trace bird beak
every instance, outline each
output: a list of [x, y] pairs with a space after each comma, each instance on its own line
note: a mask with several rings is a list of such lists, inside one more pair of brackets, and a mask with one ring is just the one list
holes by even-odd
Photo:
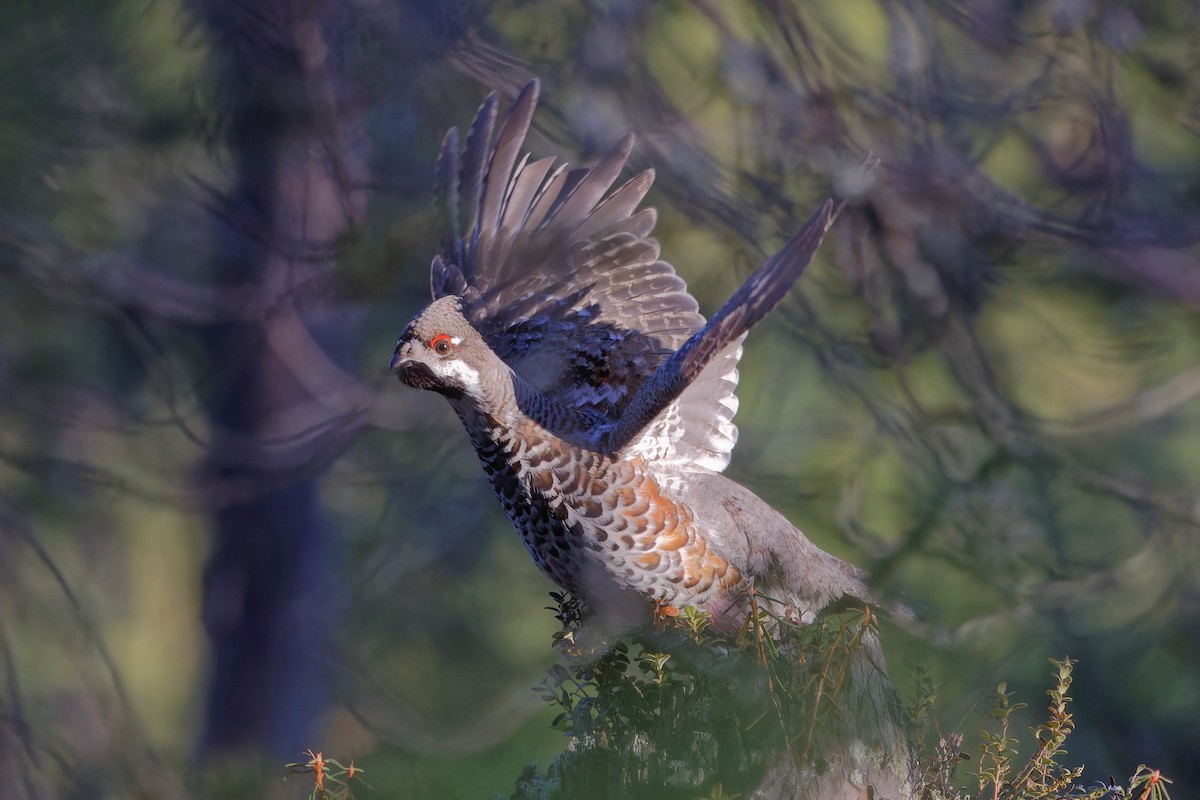
[[406, 365], [416, 361], [411, 357], [412, 345], [403, 335], [397, 343], [394, 353], [389, 363], [389, 373], [395, 375], [405, 369]]
[[389, 372], [394, 375], [404, 384], [412, 388], [421, 389], [438, 389], [438, 382], [428, 365], [410, 355], [411, 349], [411, 344], [403, 341], [397, 348], [389, 363]]

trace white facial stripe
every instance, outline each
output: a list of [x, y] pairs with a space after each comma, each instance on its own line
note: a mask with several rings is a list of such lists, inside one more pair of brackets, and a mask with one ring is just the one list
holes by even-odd
[[478, 387], [480, 383], [480, 377], [478, 371], [459, 359], [446, 360], [432, 363], [432, 369], [442, 377], [455, 379], [467, 389]]
[[450, 340], [453, 345], [456, 346], [460, 345], [463, 341], [461, 337], [453, 336]]

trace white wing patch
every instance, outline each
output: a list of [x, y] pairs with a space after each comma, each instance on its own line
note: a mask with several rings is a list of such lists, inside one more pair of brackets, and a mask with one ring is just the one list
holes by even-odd
[[665, 481], [669, 486], [672, 482], [669, 475], [673, 472], [682, 476], [689, 472], [702, 471], [719, 473], [727, 467], [739, 433], [733, 419], [738, 409], [738, 400], [734, 393], [739, 379], [737, 364], [742, 354], [743, 334], [715, 357], [676, 401], [670, 404], [627, 451], [630, 455], [639, 455], [657, 467], [664, 467]]

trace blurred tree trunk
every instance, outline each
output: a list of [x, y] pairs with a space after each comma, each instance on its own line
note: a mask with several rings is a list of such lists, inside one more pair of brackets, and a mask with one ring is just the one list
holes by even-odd
[[251, 287], [256, 310], [246, 320], [213, 326], [205, 337], [210, 379], [207, 407], [214, 436], [200, 474], [200, 496], [210, 501], [214, 542], [204, 584], [204, 621], [212, 646], [211, 681], [199, 747], [202, 753], [245, 747], [292, 754], [303, 748], [328, 700], [327, 657], [333, 598], [327, 569], [329, 522], [321, 515], [316, 474], [326, 455], [339, 449], [353, 425], [329, 423], [338, 419], [339, 362], [347, 360], [350, 322], [330, 298], [327, 283], [339, 240], [362, 215], [367, 154], [359, 126], [361, 113], [336, 73], [339, 17], [347, 12], [330, 3], [283, 0], [197, 0], [194, 10], [213, 36], [227, 143], [237, 173], [230, 192], [218, 202], [216, 285]]

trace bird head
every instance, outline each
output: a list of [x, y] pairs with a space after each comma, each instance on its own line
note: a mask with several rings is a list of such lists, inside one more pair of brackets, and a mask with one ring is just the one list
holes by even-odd
[[434, 391], [452, 398], [471, 397], [482, 400], [484, 371], [489, 363], [488, 355], [490, 351], [483, 339], [464, 315], [460, 298], [448, 296], [436, 300], [414, 317], [401, 334], [389, 366], [390, 371], [409, 387]]

